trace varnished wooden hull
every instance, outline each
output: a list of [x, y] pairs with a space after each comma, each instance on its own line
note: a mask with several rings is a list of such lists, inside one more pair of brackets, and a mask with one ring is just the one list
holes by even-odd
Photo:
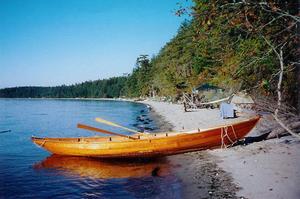
[[[42, 147], [48, 151], [54, 154], [76, 156], [83, 156], [105, 158], [119, 158], [142, 157], [156, 157], [176, 154], [194, 151], [221, 147], [222, 143], [228, 145], [242, 138], [249, 133], [259, 120], [259, 116], [251, 119], [229, 125], [199, 131], [184, 133], [160, 133], [140, 136], [139, 139], [133, 140], [116, 136], [110, 137], [94, 137], [72, 138], [42, 138], [32, 137], [32, 141], [36, 144]], [[222, 134], [223, 136], [227, 133], [228, 136], [222, 140]]]

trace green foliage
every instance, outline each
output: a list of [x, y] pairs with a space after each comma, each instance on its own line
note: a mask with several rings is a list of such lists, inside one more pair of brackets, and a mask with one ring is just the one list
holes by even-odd
[[[267, 37], [275, 47], [283, 42], [287, 36], [292, 35], [291, 32], [286, 32], [286, 26], [281, 25], [292, 21], [287, 17], [279, 17], [276, 11], [281, 9], [297, 15], [297, 10], [292, 6], [294, 2], [267, 1], [269, 7], [264, 7], [258, 3], [245, 4], [241, 2], [237, 3], [233, 3], [230, 1], [213, 1], [194, 0], [194, 3], [191, 21], [185, 21], [180, 27], [176, 36], [162, 48], [158, 54], [147, 63], [152, 66], [149, 70], [142, 72], [140, 68], [136, 68], [130, 77], [135, 87], [128, 88], [127, 91], [135, 94], [129, 96], [144, 96], [154, 92], [159, 95], [175, 95], [179, 92], [178, 85], [183, 83], [189, 86], [186, 90], [191, 90], [191, 88], [203, 83], [212, 83], [226, 89], [236, 88], [234, 90], [257, 88], [257, 86], [262, 89], [270, 91], [276, 91], [274, 75], [278, 70], [278, 59], [270, 47], [265, 40]], [[297, 58], [297, 53], [290, 53], [295, 45], [290, 45], [285, 52], [290, 60]], [[144, 81], [140, 81], [142, 77]]]
[[140, 55], [137, 59], [136, 63], [136, 67], [134, 68], [133, 73], [129, 76], [125, 86], [125, 91], [127, 95], [127, 96], [131, 97], [148, 96], [151, 89], [151, 77], [152, 69], [148, 55]]

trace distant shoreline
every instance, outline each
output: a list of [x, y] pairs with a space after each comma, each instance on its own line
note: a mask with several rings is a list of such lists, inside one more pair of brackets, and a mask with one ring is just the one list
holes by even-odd
[[0, 99], [26, 99], [41, 100], [41, 99], [44, 100], [82, 100], [99, 101], [124, 101], [137, 102], [133, 99], [125, 98], [47, 98], [43, 97], [39, 98], [1, 98], [0, 96]]

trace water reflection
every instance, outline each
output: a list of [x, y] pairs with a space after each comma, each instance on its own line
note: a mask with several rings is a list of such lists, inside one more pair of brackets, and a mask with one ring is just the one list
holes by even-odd
[[125, 178], [135, 178], [155, 176], [167, 176], [170, 172], [170, 164], [166, 158], [147, 160], [129, 161], [131, 160], [101, 160], [93, 158], [85, 157], [75, 157], [67, 156], [51, 155], [42, 161], [34, 165], [34, 169], [40, 170], [41, 169], [54, 169], [58, 171], [63, 171], [63, 175], [75, 175], [83, 177], [95, 178], [100, 179]]
[[[177, 178], [170, 171], [171, 166], [167, 158], [159, 159], [131, 161], [120, 160], [108, 161], [85, 157], [75, 157], [52, 155], [42, 161], [33, 165], [34, 171], [43, 171], [42, 173], [36, 172], [41, 177], [49, 176], [55, 180], [55, 186], [64, 187], [64, 190], [72, 190], [63, 194], [62, 198], [108, 198], [120, 198], [124, 199], [141, 198], [182, 198], [181, 185]], [[50, 192], [50, 196], [58, 196]]]

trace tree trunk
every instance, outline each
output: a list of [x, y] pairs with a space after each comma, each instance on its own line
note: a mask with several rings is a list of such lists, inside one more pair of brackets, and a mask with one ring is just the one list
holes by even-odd
[[280, 49], [280, 51], [278, 55], [278, 58], [280, 62], [280, 70], [279, 79], [277, 87], [278, 101], [277, 105], [277, 109], [275, 111], [275, 116], [277, 117], [281, 104], [282, 100], [281, 86], [282, 82], [284, 69], [283, 56], [283, 50], [284, 44]]

